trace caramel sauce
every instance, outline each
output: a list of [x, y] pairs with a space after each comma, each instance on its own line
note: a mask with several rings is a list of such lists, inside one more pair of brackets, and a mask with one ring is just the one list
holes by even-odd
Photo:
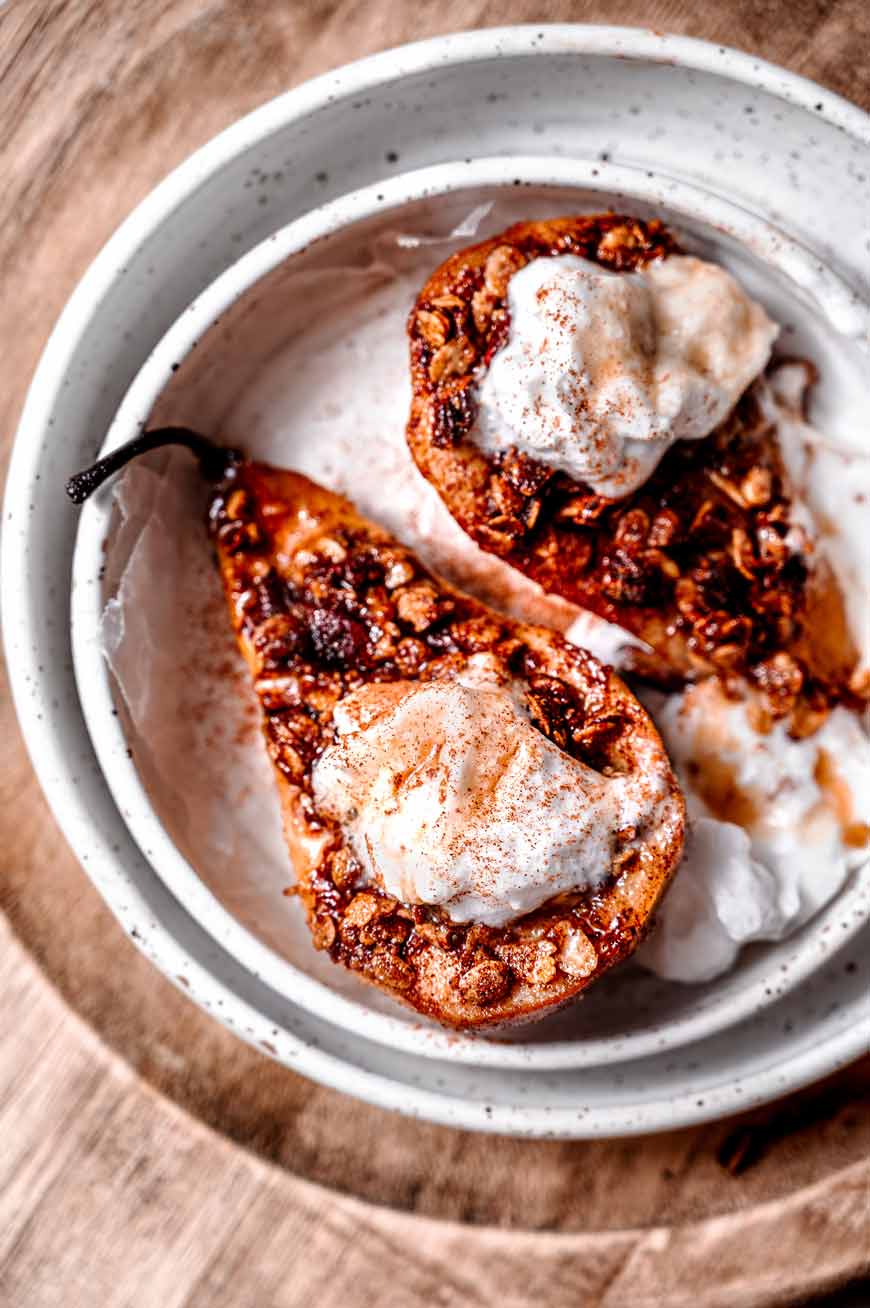
[[818, 559], [807, 583], [805, 594], [806, 608], [802, 634], [794, 644], [792, 652], [806, 664], [822, 681], [837, 685], [846, 685], [860, 658], [849, 630], [843, 594], [827, 560]]
[[688, 769], [694, 789], [714, 817], [725, 822], [730, 822], [747, 829], [751, 828], [761, 816], [761, 809], [755, 796], [739, 787], [733, 766], [715, 752], [702, 752], [689, 762]]
[[821, 811], [833, 814], [840, 826], [844, 843], [851, 848], [863, 848], [870, 844], [870, 826], [864, 822], [856, 821], [854, 817], [852, 793], [830, 752], [820, 747], [812, 775], [823, 795], [818, 807]]

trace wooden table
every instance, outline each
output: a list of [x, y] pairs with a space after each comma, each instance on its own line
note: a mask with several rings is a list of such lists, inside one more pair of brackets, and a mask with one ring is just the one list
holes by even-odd
[[[553, 1143], [478, 1137], [392, 1116], [306, 1082], [244, 1046], [187, 1002], [132, 949], [66, 848], [35, 784], [5, 695], [0, 710], [4, 761], [0, 797], [3, 870], [0, 927], [0, 1304], [23, 1308], [135, 1305], [150, 1308], [293, 1305], [454, 1305], [599, 1304], [641, 1307], [793, 1304], [870, 1271], [870, 1058], [825, 1085], [747, 1119], [625, 1142]], [[434, 2], [151, 0], [146, 6], [112, 0], [12, 0], [0, 14], [2, 344], [5, 382], [0, 402], [7, 447], [28, 381], [51, 324], [87, 263], [122, 217], [176, 162], [239, 115], [306, 76], [390, 44], [469, 25], [562, 19], [642, 23], [744, 46], [816, 78], [870, 107], [870, 7], [862, 0], [743, 1], [701, 7], [682, 0], [606, 3], [445, 0]]]

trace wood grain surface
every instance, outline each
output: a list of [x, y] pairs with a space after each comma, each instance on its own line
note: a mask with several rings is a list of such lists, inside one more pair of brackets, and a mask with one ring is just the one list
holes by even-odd
[[[0, 703], [2, 864], [0, 938], [0, 1304], [36, 1308], [51, 1305], [215, 1305], [525, 1305], [537, 1299], [560, 1305], [791, 1305], [870, 1271], [870, 1059], [788, 1102], [735, 1122], [624, 1142], [553, 1143], [478, 1137], [389, 1115], [308, 1083], [241, 1044], [182, 997], [130, 946], [62, 841], [32, 776], [5, 692]], [[305, 77], [391, 44], [457, 28], [511, 21], [608, 21], [651, 25], [743, 46], [816, 78], [870, 108], [870, 6], [863, 0], [736, 1], [705, 6], [674, 0], [640, 3], [359, 1], [121, 0], [13, 1], [0, 11], [0, 337], [4, 361], [0, 411], [6, 454], [28, 381], [53, 321], [84, 268], [120, 220], [184, 156], [238, 116]]]

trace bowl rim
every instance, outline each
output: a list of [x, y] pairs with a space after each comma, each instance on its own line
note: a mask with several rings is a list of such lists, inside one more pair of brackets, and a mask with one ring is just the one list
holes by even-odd
[[[551, 1070], [613, 1064], [684, 1046], [751, 1017], [802, 982], [848, 940], [845, 931], [827, 931], [828, 920], [846, 914], [852, 936], [870, 916], [869, 867], [851, 874], [839, 894], [789, 940], [785, 959], [779, 956], [735, 992], [709, 998], [696, 1012], [628, 1034], [525, 1043], [521, 1029], [513, 1040], [488, 1040], [472, 1034], [446, 1031], [419, 1018], [387, 1013], [342, 993], [282, 957], [226, 909], [174, 843], [154, 807], [136, 767], [135, 740], [126, 736], [115, 684], [99, 648], [98, 637], [103, 598], [96, 582], [105, 559], [104, 543], [112, 514], [111, 497], [103, 494], [83, 506], [73, 556], [71, 605], [73, 660], [80, 702], [91, 740], [117, 808], [150, 865], [192, 917], [253, 975], [313, 1015], [395, 1050], [487, 1067]], [[801, 269], [819, 291], [832, 293], [835, 311], [848, 292], [833, 272], [820, 273], [817, 258], [770, 224], [718, 196], [646, 169], [569, 159], [499, 156], [450, 161], [406, 172], [337, 197], [281, 227], [226, 268], [177, 318], [143, 363], [119, 407], [100, 453], [106, 453], [134, 437], [182, 362], [230, 308], [275, 270], [339, 232], [348, 231], [376, 216], [386, 219], [420, 199], [473, 191], [476, 204], [515, 185], [515, 178], [530, 186], [602, 192], [610, 199], [666, 206], [678, 216], [699, 220], [738, 240], [780, 271]], [[861, 306], [862, 319], [870, 326], [870, 306]]]
[[[136, 207], [102, 249], [77, 285], [49, 338], [28, 392], [12, 453], [5, 497], [2, 578], [4, 636], [13, 700], [34, 771], [66, 839], [105, 900], [138, 946], [173, 981], [180, 962], [226, 1007], [218, 1019], [254, 1043], [273, 1029], [243, 997], [188, 953], [171, 928], [151, 920], [148, 947], [128, 925], [134, 915], [148, 922], [153, 913], [145, 890], [128, 877], [122, 861], [98, 829], [66, 761], [61, 731], [41, 715], [39, 701], [31, 701], [30, 682], [39, 674], [38, 616], [26, 586], [29, 562], [28, 493], [37, 474], [46, 427], [80, 340], [121, 267], [203, 180], [262, 139], [335, 99], [396, 82], [409, 74], [504, 56], [512, 58], [557, 54], [596, 55], [676, 66], [729, 78], [819, 116], [865, 146], [870, 142], [870, 115], [815, 82], [750, 54], [703, 40], [634, 28], [603, 25], [566, 24], [516, 26], [442, 36], [380, 53], [325, 74], [253, 110], [183, 161]], [[583, 1125], [517, 1107], [485, 1111], [482, 1104], [435, 1096], [435, 1103], [415, 1090], [415, 1102], [387, 1076], [356, 1070], [351, 1087], [345, 1062], [323, 1056], [307, 1030], [282, 1032], [277, 1058], [335, 1088], [351, 1090], [361, 1098], [449, 1124], [523, 1134], [628, 1134], [708, 1120], [741, 1106], [745, 1108], [808, 1082], [867, 1050], [870, 1022], [863, 1020], [832, 1030], [794, 1058], [787, 1082], [766, 1062], [741, 1078], [739, 1098], [728, 1084], [707, 1092], [703, 1104], [696, 1104], [692, 1090], [672, 1096], [666, 1113], [640, 1103], [633, 1118], [627, 1108], [607, 1115], [602, 1125]], [[225, 1013], [233, 1004], [248, 1026], [232, 1022]]]

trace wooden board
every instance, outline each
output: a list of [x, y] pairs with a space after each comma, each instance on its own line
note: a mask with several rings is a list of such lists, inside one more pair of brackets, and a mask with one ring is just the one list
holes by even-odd
[[[0, 709], [2, 865], [0, 936], [0, 1303], [35, 1308], [51, 1305], [349, 1305], [588, 1303], [674, 1306], [791, 1304], [870, 1270], [870, 1059], [788, 1102], [738, 1121], [624, 1142], [563, 1143], [498, 1140], [415, 1123], [351, 1101], [293, 1075], [234, 1039], [183, 998], [129, 945], [62, 841], [36, 786], [5, 695]], [[464, 26], [542, 18], [644, 23], [748, 46], [870, 105], [870, 8], [861, 0], [832, 3], [743, 0], [703, 7], [676, 0], [641, 3], [389, 3], [152, 0], [146, 4], [14, 1], [0, 12], [0, 126], [4, 185], [0, 193], [0, 330], [4, 363], [0, 413], [8, 447], [27, 382], [52, 323], [82, 270], [121, 218], [175, 163], [234, 118], [305, 76], [390, 44]]]

